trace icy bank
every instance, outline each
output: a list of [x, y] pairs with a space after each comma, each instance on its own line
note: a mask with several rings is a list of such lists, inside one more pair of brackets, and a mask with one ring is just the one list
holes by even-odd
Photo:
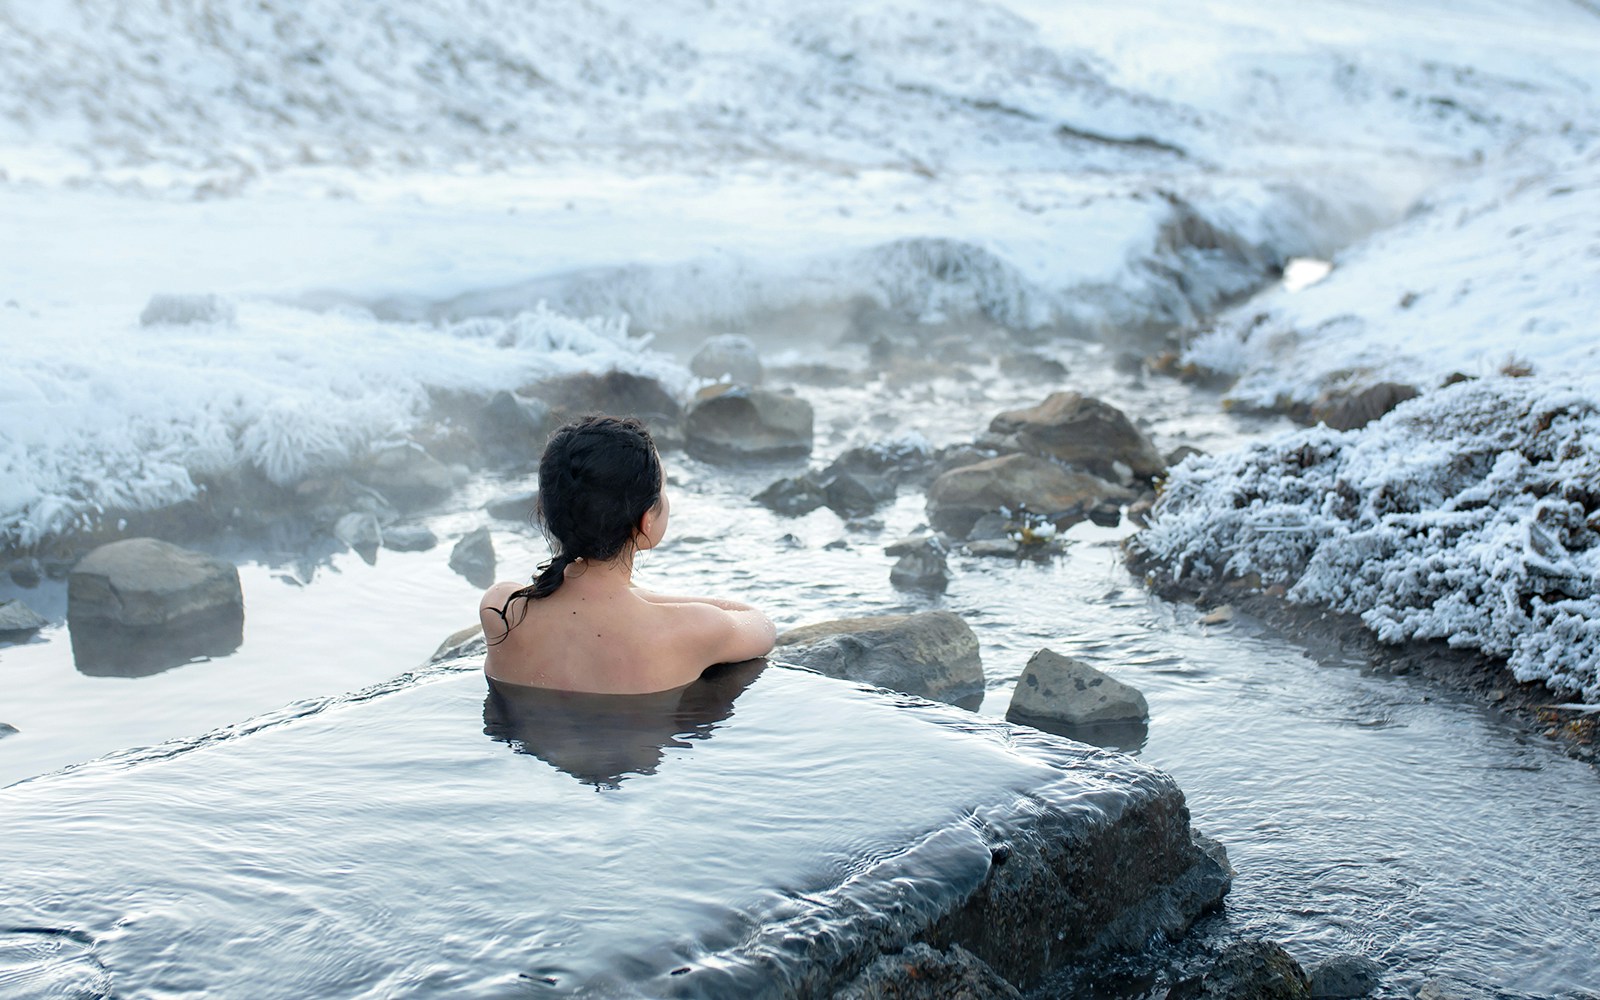
[[1358, 431], [1305, 429], [1233, 454], [1192, 458], [1173, 470], [1149, 528], [1135, 539], [1134, 556], [1159, 578], [1202, 586], [1256, 574], [1262, 585], [1285, 584], [1289, 600], [1357, 614], [1383, 640], [1441, 639], [1503, 658], [1516, 677], [1600, 703], [1600, 405], [1592, 392], [1530, 380], [1498, 377], [1457, 385], [1403, 404], [1381, 420]]
[[1473, 182], [1436, 193], [1401, 223], [1340, 253], [1328, 278], [1299, 292], [1282, 288], [1233, 311], [1189, 345], [1185, 360], [1238, 378], [1227, 397], [1234, 405], [1280, 408], [1309, 403], [1326, 391], [1347, 391], [1384, 381], [1404, 382], [1427, 391], [1457, 372], [1477, 376], [1515, 367], [1542, 375], [1600, 375], [1600, 282], [1596, 281], [1600, 236], [1590, 220], [1600, 216], [1600, 145], [1553, 162], [1538, 159], [1491, 171]]

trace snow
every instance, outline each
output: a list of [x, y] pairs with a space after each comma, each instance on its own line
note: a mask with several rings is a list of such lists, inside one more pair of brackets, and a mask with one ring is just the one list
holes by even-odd
[[1362, 430], [1339, 432], [1323, 427], [1295, 431], [1237, 453], [1190, 458], [1172, 471], [1138, 547], [1170, 580], [1205, 585], [1258, 573], [1262, 585], [1285, 584], [1289, 600], [1355, 614], [1385, 642], [1438, 638], [1504, 659], [1518, 681], [1538, 681], [1600, 703], [1600, 408], [1593, 392], [1550, 380], [1496, 376], [1464, 383], [1409, 401]]
[[[1489, 252], [1524, 208], [1496, 184], [1550, 170], [1549, 205], [1522, 242], [1553, 275], [1576, 275], [1571, 231], [1590, 212], [1598, 17], [1571, 2], [1417, 3], [1394, 9], [1348, 0], [1293, 11], [1259, 0], [1214, 0], [1177, 11], [1163, 3], [918, 2], [553, 0], [533, 10], [513, 0], [310, 0], [292, 5], [21, 0], [0, 7], [0, 357], [0, 547], [35, 544], [104, 511], [164, 506], [192, 496], [203, 478], [250, 465], [283, 485], [358, 458], [364, 449], [417, 432], [431, 389], [494, 392], [552, 372], [622, 366], [686, 387], [682, 366], [655, 345], [758, 327], [776, 314], [867, 303], [927, 324], [979, 318], [1014, 329], [1108, 337], [1190, 325], [1262, 285], [1291, 257], [1327, 257], [1399, 217], [1426, 190], [1434, 219], [1440, 227], [1480, 201], [1471, 243]], [[1313, 377], [1251, 335], [1218, 340], [1216, 355], [1276, 393], [1286, 372]], [[1560, 285], [1546, 285], [1548, 337], [1577, 343]], [[139, 322], [141, 312], [206, 301], [196, 323]], [[1307, 310], [1358, 265], [1351, 250], [1326, 281], [1301, 293]], [[1363, 350], [1382, 368], [1392, 328], [1375, 316]], [[1310, 357], [1327, 342], [1284, 313]], [[1476, 368], [1499, 363], [1486, 335]], [[1501, 295], [1508, 317], [1527, 300]], [[1453, 187], [1476, 172], [1487, 188]], [[1315, 365], [1343, 363], [1333, 347]]]

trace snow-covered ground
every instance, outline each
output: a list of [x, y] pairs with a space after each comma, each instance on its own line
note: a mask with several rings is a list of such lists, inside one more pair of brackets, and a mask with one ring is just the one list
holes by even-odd
[[1593, 394], [1555, 385], [1549, 379], [1496, 377], [1462, 383], [1402, 404], [1378, 422], [1353, 432], [1311, 427], [1238, 452], [1191, 458], [1175, 470], [1138, 545], [1170, 579], [1203, 585], [1257, 574], [1262, 586], [1285, 585], [1288, 599], [1357, 614], [1382, 640], [1443, 639], [1506, 659], [1517, 680], [1542, 680], [1558, 691], [1600, 703], [1600, 409]]
[[[866, 300], [909, 321], [982, 320], [1012, 329], [1100, 336], [1196, 324], [1225, 302], [1268, 282], [1290, 256], [1327, 256], [1403, 214], [1421, 192], [1446, 205], [1464, 177], [1492, 186], [1564, 154], [1584, 170], [1600, 56], [1600, 16], [1571, 0], [1383, 5], [1344, 0], [1290, 12], [1265, 0], [1119, 4], [825, 2], [555, 0], [532, 9], [511, 0], [316, 0], [290, 5], [17, 0], [0, 5], [0, 484], [0, 545], [31, 544], [105, 511], [184, 500], [197, 477], [249, 463], [284, 483], [414, 429], [430, 389], [511, 389], [542, 373], [620, 365], [685, 385], [683, 370], [642, 336], [748, 331], [778, 313]], [[219, 294], [232, 318], [188, 325], [139, 323], [146, 302], [157, 293]]]

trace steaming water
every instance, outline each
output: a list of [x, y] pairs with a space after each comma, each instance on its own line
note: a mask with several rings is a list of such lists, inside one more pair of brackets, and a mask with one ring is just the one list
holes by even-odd
[[[1152, 707], [1148, 733], [1131, 744], [1143, 760], [1171, 772], [1188, 795], [1196, 826], [1224, 841], [1239, 872], [1226, 918], [1238, 927], [1280, 939], [1304, 962], [1341, 952], [1366, 953], [1392, 970], [1386, 993], [1405, 996], [1428, 976], [1448, 973], [1541, 995], [1593, 986], [1599, 925], [1600, 787], [1590, 769], [1417, 681], [1370, 674], [1362, 661], [1320, 654], [1248, 620], [1202, 627], [1192, 609], [1151, 599], [1121, 565], [1118, 545], [1127, 530], [1078, 525], [1065, 555], [1045, 564], [953, 556], [954, 582], [939, 598], [894, 591], [882, 547], [922, 523], [922, 495], [909, 487], [873, 520], [848, 526], [826, 509], [795, 520], [778, 517], [747, 498], [789, 467], [726, 471], [674, 454], [667, 458], [674, 497], [673, 538], [641, 563], [639, 577], [651, 587], [755, 599], [784, 625], [846, 615], [945, 608], [963, 615], [980, 636], [989, 689], [980, 713], [1000, 716], [1025, 660], [1041, 646], [1081, 657], [1142, 688]], [[75, 672], [64, 629], [47, 629], [33, 643], [0, 651], [7, 684], [2, 717], [23, 731], [0, 742], [0, 779], [13, 781], [119, 748], [194, 734], [300, 699], [346, 691], [387, 677], [424, 659], [446, 633], [471, 622], [476, 591], [444, 567], [451, 538], [491, 522], [503, 577], [525, 574], [545, 555], [544, 544], [528, 527], [486, 519], [478, 504], [529, 483], [479, 479], [445, 512], [426, 520], [445, 542], [431, 553], [381, 553], [373, 567], [346, 553], [323, 558], [257, 552], [242, 568], [248, 613], [242, 647], [231, 655], [138, 678], [92, 677]], [[818, 459], [854, 444], [916, 432], [937, 443], [969, 438], [1003, 407], [1035, 401], [1057, 385], [1009, 380], [982, 364], [953, 366], [939, 379], [839, 389], [797, 388], [818, 407]], [[1070, 343], [1052, 350], [1071, 372], [1064, 382], [1148, 418], [1159, 442], [1219, 449], [1273, 429], [1220, 414], [1214, 397], [1177, 384], [1115, 375], [1100, 348]], [[773, 752], [773, 760], [828, 767], [878, 752], [891, 770], [893, 750], [870, 748], [853, 732]], [[240, 767], [215, 776], [227, 795], [279, 798], [291, 775]], [[396, 810], [423, 823], [447, 773], [418, 775], [415, 794]], [[362, 754], [377, 735], [356, 724], [326, 733], [330, 754]], [[366, 899], [371, 919], [414, 919], [420, 897]], [[603, 898], [610, 878], [631, 884], [657, 876], [625, 864], [593, 876], [592, 897]], [[31, 857], [43, 858], [55, 825], [30, 821], [23, 836]], [[42, 613], [60, 614], [60, 590], [26, 592]], [[93, 811], [76, 816], [73, 828], [103, 838], [107, 821]], [[781, 804], [786, 815], [838, 815], [809, 799]], [[687, 806], [727, 794], [725, 784], [683, 789]], [[715, 888], [683, 887], [689, 902], [728, 905]], [[116, 771], [96, 771], [96, 789], [119, 795]], [[22, 816], [31, 782], [4, 794]], [[262, 889], [284, 890], [263, 863]], [[473, 934], [472, 928], [440, 925], [438, 934]], [[565, 935], [572, 928], [553, 922], [540, 934]], [[579, 842], [592, 830], [562, 831]], [[471, 941], [449, 939], [464, 955]]]

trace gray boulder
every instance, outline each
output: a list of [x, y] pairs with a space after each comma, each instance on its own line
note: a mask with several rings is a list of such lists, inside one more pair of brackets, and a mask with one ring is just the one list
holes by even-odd
[[833, 676], [948, 702], [981, 697], [984, 681], [977, 637], [960, 617], [944, 610], [917, 614], [862, 617], [829, 621], [803, 626], [778, 636], [776, 658]]
[[449, 567], [477, 587], [487, 588], [495, 582], [496, 556], [488, 528], [479, 528], [462, 537], [453, 548], [449, 560]]
[[942, 592], [947, 588], [950, 578], [945, 548], [936, 539], [926, 538], [918, 544], [903, 551], [890, 573], [891, 586], [901, 589]]
[[357, 475], [358, 479], [376, 489], [387, 498], [403, 507], [432, 503], [443, 499], [462, 482], [456, 472], [429, 454], [419, 445], [407, 442], [382, 449], [370, 455]]
[[523, 399], [510, 392], [502, 391], [495, 394], [475, 416], [475, 439], [487, 458], [495, 464], [529, 464], [538, 462], [548, 438], [559, 422], [548, 403], [538, 399]]
[[800, 516], [826, 505], [828, 499], [824, 489], [809, 476], [779, 478], [752, 498], [756, 501], [784, 516]]
[[1310, 989], [1312, 1000], [1354, 1000], [1368, 995], [1380, 985], [1384, 972], [1383, 967], [1371, 959], [1357, 955], [1340, 955], [1317, 964], [1308, 970], [1311, 985]]
[[813, 410], [809, 403], [799, 398], [759, 389], [723, 384], [701, 390], [688, 411], [685, 428], [686, 446], [692, 454], [709, 461], [769, 460], [802, 457], [810, 453], [813, 439]]
[[37, 557], [21, 557], [11, 561], [7, 567], [7, 572], [10, 578], [16, 585], [30, 589], [39, 585], [43, 576], [43, 567]]
[[485, 504], [485, 511], [497, 519], [531, 523], [538, 503], [539, 493], [537, 488], [502, 497]]
[[869, 514], [882, 504], [895, 498], [896, 490], [892, 482], [885, 477], [866, 473], [842, 471], [825, 478], [822, 487], [827, 506], [842, 517], [848, 518]]
[[180, 325], [202, 323], [234, 323], [237, 311], [232, 303], [215, 294], [155, 294], [147, 303], [140, 315], [141, 326], [166, 325]]
[[134, 538], [108, 544], [91, 551], [70, 572], [68, 584], [68, 621], [100, 621], [135, 627], [163, 625], [189, 615], [244, 607], [237, 568], [230, 563], [152, 538]]
[[0, 739], [12, 735], [18, 734], [20, 731], [15, 727], [7, 723], [0, 723]]
[[1002, 412], [991, 421], [989, 432], [996, 446], [1015, 449], [1090, 469], [1100, 475], [1110, 475], [1114, 463], [1119, 461], [1128, 466], [1136, 477], [1147, 479], [1163, 472], [1166, 466], [1161, 454], [1121, 411], [1097, 399], [1074, 392], [1056, 392], [1034, 407]]
[[703, 378], [725, 380], [748, 386], [760, 385], [764, 375], [762, 363], [755, 344], [747, 337], [733, 334], [725, 334], [708, 338], [690, 360], [690, 369], [692, 373]]
[[0, 601], [0, 640], [17, 639], [47, 625], [49, 621], [35, 612], [20, 600]]
[[376, 550], [383, 540], [383, 532], [376, 515], [366, 512], [352, 512], [342, 516], [335, 524], [333, 531], [335, 537], [345, 544], [356, 550]]
[[1050, 461], [1030, 455], [1011, 454], [954, 469], [940, 475], [929, 487], [927, 505], [930, 522], [938, 529], [963, 538], [983, 515], [1004, 507], [1014, 510], [1023, 508], [1051, 519], [1060, 527], [1086, 519], [1089, 512], [1106, 501], [1121, 503], [1135, 498], [1130, 490], [1086, 473], [1068, 471]]
[[1382, 382], [1354, 391], [1332, 391], [1323, 393], [1310, 407], [1308, 420], [1310, 424], [1322, 423], [1335, 430], [1348, 430], [1360, 428], [1384, 415], [1401, 403], [1419, 395], [1418, 388], [1408, 384], [1392, 382]]
[[988, 965], [956, 943], [943, 953], [919, 941], [897, 954], [882, 956], [862, 971], [857, 978], [833, 994], [834, 1000], [991, 1000], [1022, 1000], [1022, 994]]
[[382, 533], [382, 546], [393, 551], [429, 551], [437, 545], [438, 539], [432, 530], [422, 525], [393, 526]]
[[[549, 405], [553, 424], [557, 426], [579, 416], [597, 414], [639, 418], [648, 428], [659, 446], [664, 448], [678, 445], [683, 408], [675, 397], [655, 378], [613, 370], [602, 373], [581, 373], [547, 379], [521, 389], [522, 394], [542, 400]], [[541, 440], [538, 447], [541, 453], [545, 442]]]
[[1034, 720], [1070, 726], [1142, 721], [1149, 716], [1146, 698], [1136, 688], [1118, 681], [1081, 661], [1044, 649], [1031, 656], [1018, 682], [1006, 715], [1008, 720], [1029, 724]]
[[1310, 1000], [1309, 981], [1303, 969], [1280, 945], [1268, 940], [1235, 942], [1223, 950], [1213, 961], [1202, 977], [1181, 982], [1168, 991], [1167, 1000]]

